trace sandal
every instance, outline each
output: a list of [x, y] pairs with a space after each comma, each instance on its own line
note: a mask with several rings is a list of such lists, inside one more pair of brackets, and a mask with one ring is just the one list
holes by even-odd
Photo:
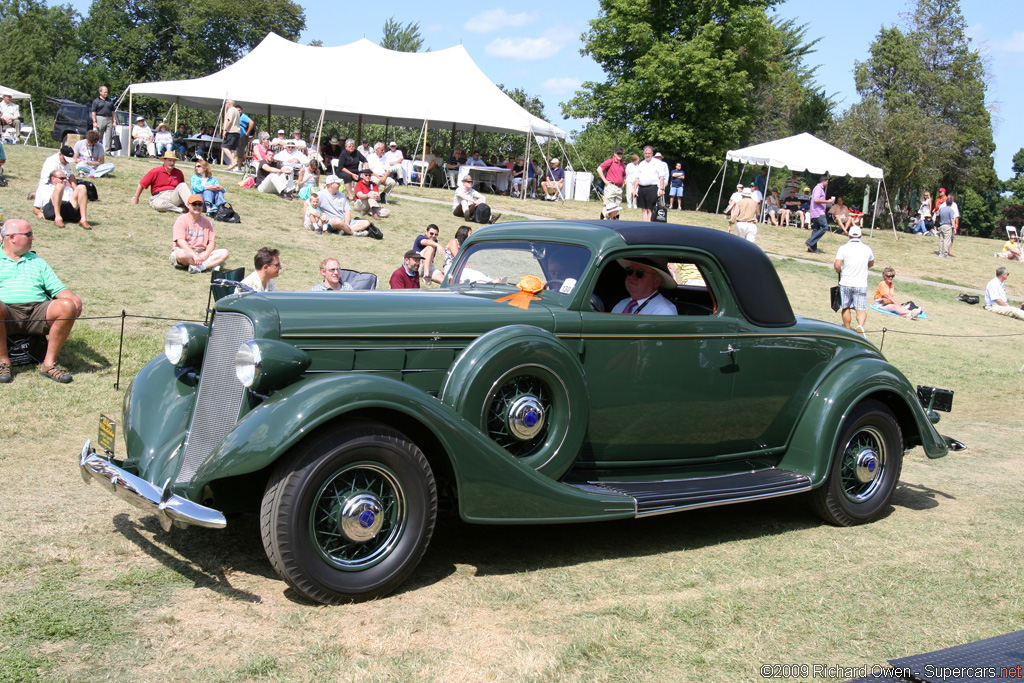
[[59, 383], [66, 384], [71, 382], [73, 378], [72, 374], [54, 364], [48, 368], [42, 365], [40, 367], [39, 374], [49, 378]]
[[7, 363], [0, 363], [0, 383], [9, 383], [13, 381], [13, 378], [10, 365]]

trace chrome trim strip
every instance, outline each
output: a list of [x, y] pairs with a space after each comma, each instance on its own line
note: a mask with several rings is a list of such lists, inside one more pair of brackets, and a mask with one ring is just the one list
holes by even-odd
[[714, 501], [685, 505], [669, 507], [645, 512], [637, 512], [636, 518], [655, 516], [679, 511], [697, 509], [765, 499], [775, 498], [800, 493], [811, 490], [814, 486], [808, 485], [781, 492], [777, 492], [768, 494], [754, 495], [741, 498], [735, 498], [719, 501]]
[[174, 523], [212, 528], [224, 528], [227, 520], [221, 512], [204, 506], [170, 492], [169, 481], [162, 489], [141, 478], [122, 469], [92, 452], [90, 440], [86, 440], [80, 455], [80, 472], [85, 482], [90, 483], [94, 479], [104, 483], [114, 495], [140, 509], [158, 515], [163, 530], [168, 531]]
[[441, 333], [437, 332], [423, 333], [411, 333], [405, 332], [403, 333], [286, 333], [281, 333], [281, 338], [340, 339], [352, 338], [387, 339], [458, 338], [466, 338], [475, 339], [481, 333]]
[[303, 351], [371, 351], [386, 350], [421, 351], [444, 350], [453, 350], [460, 351], [464, 349], [466, 345], [454, 345], [450, 346], [440, 345], [419, 346], [401, 345], [395, 345], [393, 346], [299, 346], [298, 348]]
[[450, 370], [446, 368], [412, 368], [408, 370], [399, 368], [394, 370], [385, 369], [379, 370], [307, 370], [305, 374], [310, 375], [320, 374], [325, 375], [335, 375], [339, 374], [348, 375], [372, 375], [375, 373], [445, 373]]

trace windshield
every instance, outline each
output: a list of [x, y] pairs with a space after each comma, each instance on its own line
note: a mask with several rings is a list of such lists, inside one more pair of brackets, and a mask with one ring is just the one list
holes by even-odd
[[545, 283], [545, 290], [571, 295], [580, 280], [591, 257], [590, 251], [584, 247], [535, 241], [518, 241], [514, 242], [491, 242], [475, 244], [467, 248], [467, 256], [451, 274], [451, 284], [501, 284], [516, 285], [524, 276], [535, 276]]

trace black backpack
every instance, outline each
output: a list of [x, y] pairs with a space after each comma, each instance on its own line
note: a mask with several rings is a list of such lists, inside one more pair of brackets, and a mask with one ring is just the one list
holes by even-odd
[[477, 206], [473, 214], [473, 221], [483, 224], [489, 224], [490, 222], [492, 210], [488, 204], [484, 203]]
[[229, 203], [224, 203], [218, 207], [213, 217], [215, 221], [233, 223], [240, 223], [240, 216]]
[[93, 202], [99, 201], [98, 194], [95, 184], [90, 181], [86, 180], [77, 181], [86, 187], [88, 201]]

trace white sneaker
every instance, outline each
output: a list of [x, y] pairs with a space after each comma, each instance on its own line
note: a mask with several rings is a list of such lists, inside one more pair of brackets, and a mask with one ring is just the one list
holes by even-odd
[[197, 274], [201, 272], [200, 267], [194, 264], [188, 266], [188, 273], [193, 274]]
[[364, 237], [368, 236], [368, 230], [360, 230], [362, 231], [357, 231], [353, 233], [354, 238], [355, 237]]

